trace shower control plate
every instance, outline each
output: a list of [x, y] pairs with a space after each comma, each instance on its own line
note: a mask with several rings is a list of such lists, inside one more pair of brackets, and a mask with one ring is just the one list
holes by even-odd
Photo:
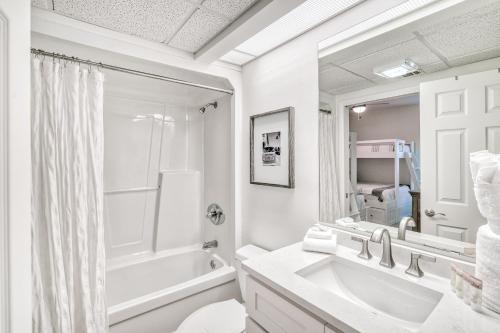
[[222, 209], [218, 204], [214, 203], [213, 203], [208, 206], [207, 211], [206, 217], [215, 225], [219, 225], [222, 224], [225, 220], [225, 215]]

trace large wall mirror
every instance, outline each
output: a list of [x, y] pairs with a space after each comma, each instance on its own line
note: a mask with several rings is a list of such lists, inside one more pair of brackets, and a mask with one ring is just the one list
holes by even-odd
[[[456, 6], [352, 45], [333, 45], [319, 52], [319, 119], [320, 221], [331, 224], [339, 228], [366, 234], [381, 226], [390, 230], [393, 238], [405, 243], [473, 259], [475, 254], [475, 238], [478, 227], [487, 222], [478, 211], [469, 164], [469, 154], [483, 149], [500, 154], [500, 36], [494, 27], [498, 27], [500, 8], [500, 2], [478, 3], [474, 10], [464, 6]], [[406, 232], [397, 234], [402, 220]]]

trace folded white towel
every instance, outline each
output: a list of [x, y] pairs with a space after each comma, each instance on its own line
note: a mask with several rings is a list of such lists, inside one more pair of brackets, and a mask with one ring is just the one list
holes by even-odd
[[359, 223], [355, 222], [354, 221], [351, 217], [343, 217], [345, 218], [338, 219], [334, 222], [338, 225], [345, 227], [357, 228], [359, 227]]
[[302, 245], [304, 251], [320, 252], [324, 253], [335, 254], [336, 250], [337, 243], [337, 239], [336, 234], [332, 233], [331, 239], [321, 239], [311, 238], [306, 235], [304, 238]]
[[500, 313], [500, 260], [497, 259], [500, 258], [500, 235], [494, 233], [488, 225], [483, 225], [478, 230], [476, 244], [476, 276], [483, 281], [483, 289], [482, 294], [483, 300], [483, 304], [490, 309], [496, 312]]
[[316, 230], [312, 228], [311, 228], [307, 231], [306, 236], [306, 237], [318, 239], [331, 239], [332, 237], [332, 230], [323, 230], [325, 231]]

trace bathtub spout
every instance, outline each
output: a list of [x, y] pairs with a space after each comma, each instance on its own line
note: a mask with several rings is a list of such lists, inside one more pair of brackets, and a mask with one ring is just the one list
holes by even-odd
[[218, 243], [217, 240], [211, 240], [213, 241], [204, 242], [202, 248], [203, 249], [205, 250], [210, 248], [214, 248], [218, 247]]

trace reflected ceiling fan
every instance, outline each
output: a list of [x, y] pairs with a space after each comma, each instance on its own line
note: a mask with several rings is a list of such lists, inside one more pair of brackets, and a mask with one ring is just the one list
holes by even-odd
[[349, 109], [358, 115], [358, 120], [362, 119], [361, 118], [361, 114], [365, 112], [367, 108], [367, 106], [374, 105], [384, 105], [391, 104], [388, 102], [369, 102], [371, 103], [367, 103], [352, 105]]

